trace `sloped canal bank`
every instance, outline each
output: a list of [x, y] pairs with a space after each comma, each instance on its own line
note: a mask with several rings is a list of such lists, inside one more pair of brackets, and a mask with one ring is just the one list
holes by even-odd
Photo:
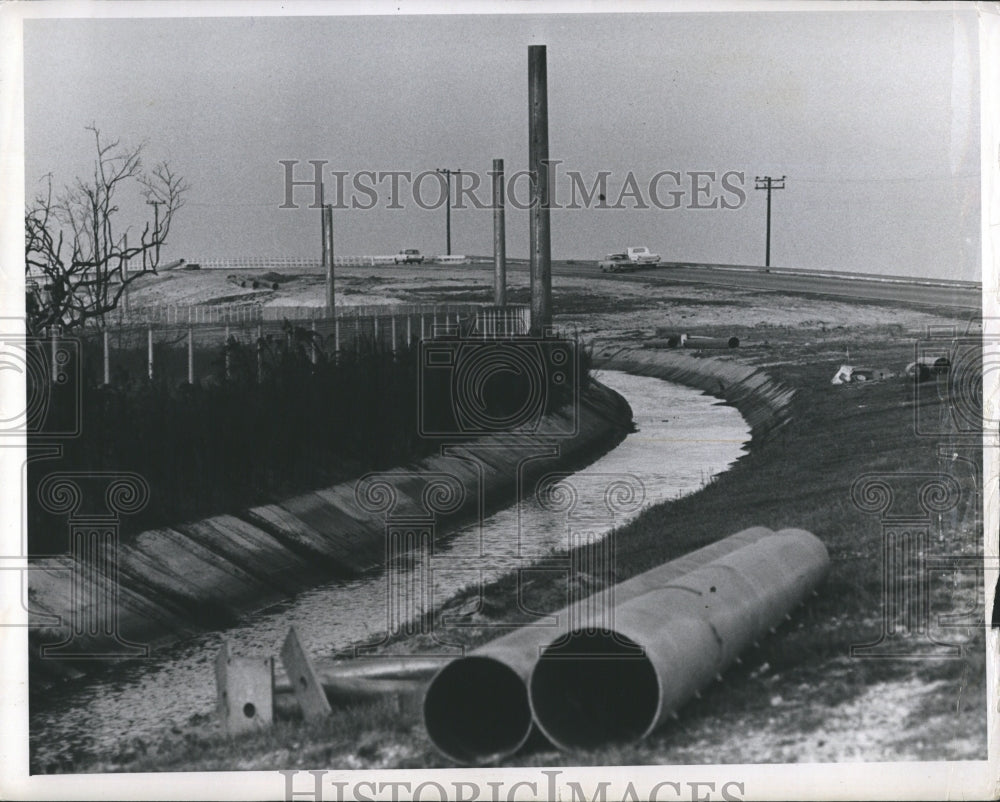
[[[91, 771], [121, 764], [123, 753], [136, 755], [136, 743], [145, 744], [210, 712], [214, 704], [212, 661], [223, 640], [230, 641], [237, 652], [276, 654], [288, 627], [294, 624], [312, 657], [322, 660], [334, 651], [366, 641], [376, 643], [392, 621], [387, 606], [387, 574], [375, 574], [328, 583], [240, 620], [238, 624], [153, 651], [152, 658], [107, 670], [81, 682], [63, 685], [33, 699], [31, 714], [32, 763], [34, 771]], [[575, 486], [580, 503], [574, 512], [574, 526], [603, 531], [623, 524], [645, 507], [694, 492], [739, 457], [750, 433], [739, 412], [695, 390], [650, 378], [603, 372], [600, 379], [630, 402], [638, 430], [583, 471], [559, 477]], [[530, 561], [567, 548], [569, 524], [565, 510], [555, 510], [531, 494], [522, 502], [502, 509], [451, 534], [429, 559], [449, 559], [449, 570], [434, 573], [441, 578], [427, 598], [431, 608], [470, 584], [487, 583]], [[613, 511], [604, 504], [605, 489], [616, 484], [633, 489], [632, 497]], [[407, 562], [403, 577], [417, 575], [428, 557], [417, 552]], [[209, 720], [201, 725], [210, 730], [216, 725]]]

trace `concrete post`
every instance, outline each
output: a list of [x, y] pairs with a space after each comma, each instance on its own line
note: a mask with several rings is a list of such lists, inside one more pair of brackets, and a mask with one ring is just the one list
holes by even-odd
[[332, 206], [327, 206], [324, 208], [325, 220], [325, 232], [327, 240], [324, 251], [326, 259], [326, 305], [328, 309], [333, 310], [335, 303], [334, 249], [333, 221]]
[[256, 346], [257, 366], [257, 380], [259, 384], [263, 379], [263, 366], [262, 343], [262, 325], [258, 323], [257, 332], [257, 342]]
[[494, 257], [494, 304], [501, 307], [506, 305], [506, 265], [505, 232], [504, 181], [504, 159], [494, 159], [492, 176], [493, 182]]
[[529, 218], [530, 245], [531, 335], [540, 337], [552, 322], [551, 289], [550, 200], [549, 176], [547, 81], [546, 45], [531, 45], [529, 49], [529, 171], [532, 183]]
[[187, 344], [188, 360], [187, 358], [188, 374], [188, 384], [194, 385], [194, 357], [193, 334], [193, 326], [189, 322]]

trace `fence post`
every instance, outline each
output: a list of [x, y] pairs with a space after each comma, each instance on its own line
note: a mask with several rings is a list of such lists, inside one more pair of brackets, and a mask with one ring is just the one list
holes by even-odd
[[230, 351], [230, 326], [227, 324], [225, 328], [224, 363], [225, 377], [228, 381], [231, 377], [231, 366], [230, 362], [231, 358]]
[[58, 348], [58, 342], [57, 327], [53, 324], [49, 329], [51, 353], [51, 377], [53, 382], [57, 382], [58, 370], [57, 354]]
[[315, 318], [313, 318], [310, 325], [312, 336], [310, 342], [310, 355], [312, 364], [315, 365], [317, 361], [316, 334], [316, 325]]
[[104, 384], [109, 386], [110, 382], [109, 349], [109, 335], [106, 327], [103, 331], [103, 364]]
[[422, 311], [420, 314], [420, 338], [422, 342], [425, 338], [425, 315]]
[[153, 342], [153, 338], [152, 325], [150, 324], [147, 329], [148, 359], [147, 357], [148, 365], [148, 377], [152, 382], [154, 375], [154, 365]]
[[188, 385], [194, 385], [194, 360], [193, 337], [193, 332], [192, 317], [196, 315], [196, 311], [189, 306], [188, 315], [188, 349]]
[[263, 369], [262, 346], [262, 325], [258, 322], [257, 333], [257, 344], [256, 348], [257, 362], [257, 379], [258, 383], [262, 383]]
[[392, 314], [391, 319], [391, 350], [394, 355], [396, 352], [396, 316]]
[[333, 311], [334, 319], [334, 355], [335, 363], [339, 365], [340, 351], [340, 330], [339, 319], [336, 314], [335, 310]]
[[406, 321], [406, 342], [407, 348], [410, 348], [412, 344], [412, 334], [411, 330], [412, 328], [411, 324], [412, 322], [411, 315], [407, 314]]

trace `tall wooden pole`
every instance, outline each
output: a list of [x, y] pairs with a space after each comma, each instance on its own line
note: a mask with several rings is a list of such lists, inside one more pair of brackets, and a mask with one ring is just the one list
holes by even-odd
[[765, 267], [770, 267], [771, 237], [771, 198], [773, 190], [783, 190], [785, 186], [786, 175], [779, 179], [775, 179], [770, 176], [756, 177], [756, 182], [755, 189], [760, 190], [766, 190], [766, 234], [765, 257]]
[[334, 247], [332, 206], [325, 206], [324, 211], [324, 229], [326, 237], [325, 249], [326, 287], [326, 305], [330, 315], [334, 315], [335, 299]]
[[531, 335], [539, 338], [552, 325], [551, 299], [551, 257], [549, 204], [550, 198], [548, 167], [548, 121], [546, 45], [531, 45], [529, 49], [529, 168], [532, 185], [529, 225], [530, 241]]
[[326, 227], [326, 207], [324, 201], [324, 188], [322, 182], [319, 189], [320, 195], [321, 227], [321, 264], [325, 270], [327, 266], [328, 254], [328, 237]]
[[[125, 311], [129, 310], [130, 306], [128, 278], [129, 261], [127, 257], [122, 260], [121, 275], [123, 286], [122, 298]], [[126, 254], [128, 250], [128, 236], [125, 232], [123, 243]]]
[[494, 260], [494, 304], [501, 307], [506, 305], [506, 267], [505, 234], [504, 179], [504, 159], [493, 159], [493, 184]]

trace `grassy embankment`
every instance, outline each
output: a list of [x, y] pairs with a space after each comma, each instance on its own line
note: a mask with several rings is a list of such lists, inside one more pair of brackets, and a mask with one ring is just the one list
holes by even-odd
[[[962, 485], [962, 496], [956, 508], [931, 520], [929, 548], [933, 554], [973, 554], [981, 544], [981, 499], [975, 491], [981, 449], [955, 434], [917, 435], [917, 415], [936, 432], [953, 417], [946, 382], [930, 382], [917, 388], [904, 379], [836, 388], [829, 383], [848, 346], [869, 365], [900, 370], [913, 358], [916, 333], [889, 326], [843, 328], [732, 327], [703, 333], [737, 334], [748, 346], [722, 356], [764, 366], [775, 379], [799, 390], [792, 404], [793, 420], [769, 440], [759, 442], [731, 469], [696, 494], [652, 508], [616, 533], [619, 580], [747, 526], [800, 527], [816, 533], [829, 547], [833, 569], [821, 593], [699, 700], [686, 706], [680, 718], [640, 744], [564, 754], [542, 744], [507, 761], [504, 765], [559, 765], [910, 759], [981, 759], [985, 754], [985, 663], [982, 631], [964, 639], [962, 630], [938, 630], [939, 636], [971, 643], [963, 659], [879, 660], [850, 658], [850, 646], [876, 641], [882, 628], [882, 530], [878, 516], [860, 511], [851, 500], [851, 484], [864, 473], [950, 474]], [[389, 768], [448, 766], [429, 742], [418, 715], [402, 715], [393, 702], [343, 709], [321, 723], [305, 725], [292, 712], [268, 732], [237, 739], [225, 738], [208, 711], [192, 717], [189, 728], [153, 744], [123, 744], [121, 753], [83, 770], [168, 771], [304, 767]], [[481, 624], [524, 619], [516, 607], [515, 579], [509, 576], [486, 587], [483, 613], [470, 614], [463, 629], [447, 633], [450, 639], [474, 647], [499, 633]], [[973, 607], [969, 577], [947, 574], [933, 580], [932, 613], [960, 613]], [[565, 579], [556, 572], [538, 576], [521, 589], [526, 606], [539, 611], [558, 609], [565, 599]], [[895, 483], [902, 510], [917, 513], [916, 490], [923, 478], [914, 475]], [[425, 636], [392, 642], [390, 651], [416, 654], [431, 644]], [[473, 592], [459, 592], [443, 610], [471, 609]]]

